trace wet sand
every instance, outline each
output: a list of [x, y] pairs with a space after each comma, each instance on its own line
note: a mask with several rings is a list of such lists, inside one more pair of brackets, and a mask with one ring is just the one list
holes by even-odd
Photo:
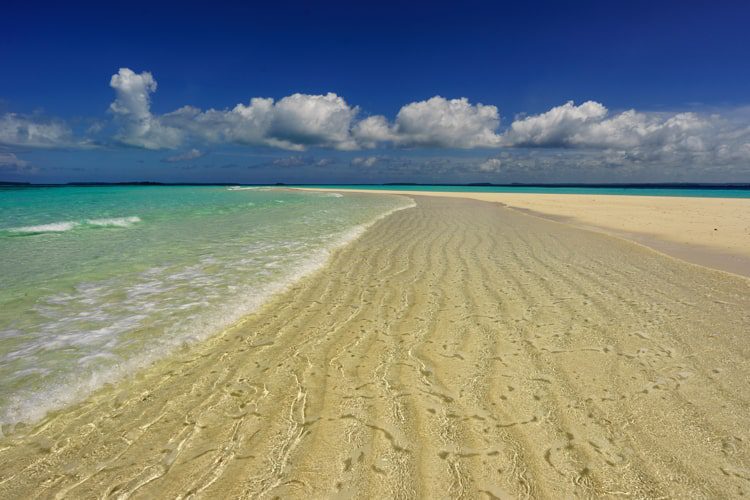
[[[750, 199], [641, 196], [512, 193], [466, 192], [434, 192], [391, 190], [378, 191], [382, 193], [466, 198], [498, 203], [528, 213], [588, 229], [600, 231], [634, 241], [667, 254], [696, 264], [750, 277]], [[343, 190], [368, 193], [373, 190]]]
[[750, 279], [688, 264], [618, 238], [550, 221], [481, 201], [419, 196], [417, 207], [397, 212], [373, 225], [361, 238], [334, 254], [327, 268], [298, 283], [226, 333], [189, 348], [122, 383], [101, 390], [86, 401], [0, 439], [0, 498], [127, 498], [376, 498], [615, 497], [734, 497], [750, 494]]

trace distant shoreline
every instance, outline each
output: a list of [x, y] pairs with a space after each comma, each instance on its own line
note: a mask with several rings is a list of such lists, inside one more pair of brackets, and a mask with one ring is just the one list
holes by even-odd
[[737, 190], [750, 190], [750, 183], [407, 183], [347, 183], [341, 184], [319, 183], [249, 183], [227, 182], [203, 183], [179, 183], [148, 181], [102, 182], [39, 183], [4, 181], [0, 181], [0, 187], [94, 187], [117, 186], [257, 186], [265, 187], [284, 186], [297, 187], [346, 186], [393, 187], [405, 186], [414, 187], [469, 187], [532, 188], [595, 188], [644, 189], [681, 189], [722, 190], [726, 189]]

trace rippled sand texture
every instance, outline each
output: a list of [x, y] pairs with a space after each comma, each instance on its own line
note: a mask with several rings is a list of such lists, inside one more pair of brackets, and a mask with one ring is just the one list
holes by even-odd
[[214, 498], [301, 497], [561, 497], [602, 495], [724, 497], [750, 493], [750, 280], [680, 262], [618, 239], [529, 216], [487, 203], [462, 199], [419, 198], [417, 208], [401, 211], [377, 223], [358, 241], [336, 254], [325, 271], [298, 284], [233, 330], [165, 361], [129, 382], [100, 391], [88, 401], [0, 441], [0, 497], [210, 497]]
[[[623, 237], [640, 243], [677, 258], [708, 267], [750, 277], [750, 198], [725, 198], [622, 195], [457, 191], [449, 192], [433, 191], [379, 190], [378, 193], [464, 198], [498, 203], [550, 219]], [[340, 193], [373, 193], [372, 189], [344, 189]], [[311, 191], [338, 191], [324, 188], [295, 188]]]

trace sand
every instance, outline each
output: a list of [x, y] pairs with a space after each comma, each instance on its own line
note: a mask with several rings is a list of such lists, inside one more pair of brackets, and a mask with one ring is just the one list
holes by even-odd
[[[409, 195], [455, 197], [495, 202], [539, 216], [626, 238], [686, 261], [750, 277], [750, 199], [600, 195], [459, 192], [435, 192], [388, 190], [378, 192]], [[373, 192], [366, 190], [346, 190], [362, 192]]]
[[419, 197], [415, 208], [399, 211], [375, 224], [358, 240], [334, 254], [327, 268], [297, 283], [232, 329], [179, 353], [121, 383], [99, 391], [86, 401], [0, 439], [0, 498], [127, 498], [372, 498], [643, 497], [724, 498], [750, 494], [750, 280], [677, 260], [624, 240], [531, 216], [494, 204], [462, 199]]

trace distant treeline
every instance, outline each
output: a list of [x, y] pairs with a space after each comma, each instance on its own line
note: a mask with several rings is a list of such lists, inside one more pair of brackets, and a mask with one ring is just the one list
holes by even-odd
[[[335, 186], [432, 186], [455, 187], [522, 187], [545, 188], [618, 188], [657, 189], [693, 189], [716, 190], [728, 189], [737, 190], [750, 190], [750, 183], [527, 183], [467, 183], [463, 184], [447, 183], [431, 183], [427, 184], [410, 182], [393, 182], [391, 183], [352, 184], [333, 184]], [[0, 187], [55, 187], [72, 186], [85, 187], [94, 186], [98, 187], [105, 186], [231, 186], [235, 185], [254, 186], [284, 186], [288, 184], [282, 182], [263, 184], [248, 184], [227, 182], [207, 183], [166, 183], [150, 181], [115, 182], [75, 182], [59, 184], [34, 184], [27, 182], [20, 182], [0, 181]], [[331, 186], [332, 184], [291, 184], [301, 186]]]

